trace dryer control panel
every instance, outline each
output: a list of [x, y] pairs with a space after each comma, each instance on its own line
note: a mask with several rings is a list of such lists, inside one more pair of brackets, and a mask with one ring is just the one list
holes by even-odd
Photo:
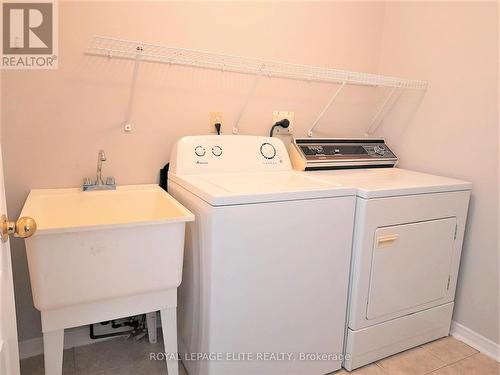
[[383, 139], [349, 139], [308, 138], [304, 139], [295, 139], [289, 150], [292, 163], [294, 169], [303, 170], [313, 170], [382, 167], [394, 167], [397, 163], [398, 159], [385, 143]]
[[280, 139], [268, 137], [239, 135], [208, 135], [206, 136], [189, 136], [179, 139], [173, 148], [170, 164], [170, 172], [180, 174], [191, 174], [239, 172], [284, 171], [292, 169], [287, 149]]

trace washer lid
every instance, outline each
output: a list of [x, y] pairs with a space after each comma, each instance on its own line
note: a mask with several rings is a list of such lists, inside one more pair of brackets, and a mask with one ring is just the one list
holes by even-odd
[[355, 195], [355, 188], [343, 187], [338, 184], [325, 182], [299, 172], [291, 171], [282, 171], [280, 172], [240, 173], [229, 173], [194, 175], [171, 175], [169, 178], [213, 206], [219, 206], [293, 200], [321, 198]]
[[364, 198], [377, 198], [404, 195], [470, 190], [473, 185], [469, 182], [459, 180], [397, 168], [382, 168], [378, 169], [345, 170], [312, 172], [304, 172], [325, 182], [335, 183], [341, 186], [354, 186], [357, 190], [357, 196]]

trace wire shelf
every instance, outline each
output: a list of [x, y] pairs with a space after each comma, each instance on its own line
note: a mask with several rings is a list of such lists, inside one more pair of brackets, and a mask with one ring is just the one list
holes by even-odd
[[319, 82], [358, 85], [407, 89], [426, 89], [428, 84], [424, 81], [400, 78], [388, 76], [320, 67], [296, 64], [210, 52], [199, 50], [173, 47], [120, 39], [102, 36], [94, 36], [90, 45], [86, 50], [86, 54], [116, 58], [128, 59], [170, 64], [256, 75]]

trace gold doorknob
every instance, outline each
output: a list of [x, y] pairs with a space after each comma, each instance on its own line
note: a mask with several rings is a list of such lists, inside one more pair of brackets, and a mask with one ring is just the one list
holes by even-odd
[[9, 221], [6, 215], [1, 215], [1, 238], [2, 242], [6, 242], [9, 235], [14, 235], [14, 237], [25, 238], [32, 236], [36, 231], [37, 227], [36, 223], [34, 219], [29, 217], [22, 217], [17, 220], [17, 222]]

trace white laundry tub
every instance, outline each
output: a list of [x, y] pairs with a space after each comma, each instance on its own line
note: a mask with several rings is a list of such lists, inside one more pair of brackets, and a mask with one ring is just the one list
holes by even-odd
[[26, 239], [27, 257], [35, 307], [41, 311], [44, 351], [45, 375], [62, 375], [64, 329], [118, 318], [146, 313], [148, 317], [148, 331], [151, 343], [156, 341], [156, 311], [160, 311], [165, 342], [165, 352], [172, 354], [166, 361], [169, 375], [178, 375], [177, 350], [177, 324], [176, 320], [177, 288], [181, 282], [182, 274], [185, 223], [194, 220], [194, 215], [156, 185], [119, 186], [116, 191], [90, 191], [84, 192], [79, 189], [63, 189], [31, 190], [21, 214], [34, 218], [38, 225], [38, 231], [31, 237]]
[[135, 186], [120, 186], [114, 191], [100, 191], [84, 192], [79, 189], [53, 189], [31, 190], [21, 215], [32, 217], [36, 220], [38, 229], [34, 236], [26, 239], [27, 257], [35, 307], [40, 310], [58, 309], [63, 307], [175, 288], [181, 283], [185, 222], [194, 220], [194, 216], [167, 193], [156, 185], [139, 185]]

